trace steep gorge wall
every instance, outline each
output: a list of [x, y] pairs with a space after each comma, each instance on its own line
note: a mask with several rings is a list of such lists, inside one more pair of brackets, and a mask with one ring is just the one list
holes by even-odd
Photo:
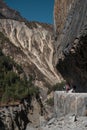
[[[54, 25], [56, 29], [55, 31], [57, 39], [56, 40], [55, 44], [56, 54], [57, 64], [57, 68], [60, 72], [64, 78], [72, 84], [77, 86], [77, 91], [87, 91], [87, 82], [86, 84], [87, 78], [87, 46], [86, 48], [87, 42], [87, 0], [78, 0], [66, 1], [60, 0], [62, 1], [56, 0], [55, 1], [54, 15], [55, 17], [55, 25]], [[60, 9], [61, 7], [61, 11]], [[57, 13], [57, 17], [56, 15]]]
[[[35, 82], [37, 86], [47, 86], [55, 84], [61, 80], [61, 76], [57, 73], [56, 69], [54, 66], [54, 59], [53, 57], [55, 52], [54, 51], [54, 42], [53, 29], [52, 25], [45, 24], [37, 22], [29, 22], [20, 15], [20, 13], [10, 8], [1, 0], [0, 1], [0, 32], [4, 34], [4, 36], [8, 38], [10, 42], [4, 43], [3, 46], [3, 51], [5, 55], [9, 55], [12, 58], [18, 63], [22, 65], [25, 70], [28, 76], [29, 73], [27, 73], [28, 71], [35, 78]], [[12, 49], [13, 50], [17, 50], [15, 51], [13, 51], [15, 53], [12, 53]], [[21, 55], [18, 53], [20, 51]], [[22, 58], [23, 55], [23, 60]], [[14, 49], [15, 48], [17, 49]]]
[[67, 16], [69, 11], [70, 11], [70, 10], [72, 6], [72, 3], [76, 0], [65, 0], [67, 1], [63, 0], [55, 0], [54, 7], [54, 22], [55, 32], [56, 34], [60, 34], [64, 26], [66, 19]]
[[[43, 77], [44, 80], [51, 84], [51, 85], [60, 81], [60, 77], [57, 74], [54, 67], [53, 62], [54, 48], [53, 44], [54, 40], [53, 37], [53, 33], [48, 31], [45, 27], [44, 29], [43, 26], [37, 23], [35, 23], [36, 25], [36, 27], [33, 27], [31, 30], [31, 25], [27, 26], [24, 22], [14, 21], [16, 20], [4, 19], [0, 19], [0, 31], [10, 40], [12, 44], [21, 50], [26, 56], [27, 61], [28, 59], [29, 64], [32, 64], [32, 66], [36, 66], [36, 67], [39, 71], [39, 73], [42, 73]], [[37, 75], [38, 75], [36, 72], [36, 79], [38, 78]], [[35, 71], [34, 69], [33, 71]]]

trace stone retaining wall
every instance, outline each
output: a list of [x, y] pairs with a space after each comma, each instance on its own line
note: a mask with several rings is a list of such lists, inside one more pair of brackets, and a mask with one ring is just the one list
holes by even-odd
[[87, 116], [87, 93], [68, 93], [61, 91], [56, 91], [54, 94], [54, 106], [55, 112], [58, 117], [64, 116], [68, 114], [75, 114], [79, 116]]

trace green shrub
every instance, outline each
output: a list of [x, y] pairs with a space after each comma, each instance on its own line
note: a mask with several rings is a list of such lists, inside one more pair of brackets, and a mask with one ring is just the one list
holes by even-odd
[[33, 86], [29, 88], [28, 93], [30, 95], [35, 95], [39, 93], [39, 89], [37, 87]]
[[63, 80], [61, 83], [58, 83], [53, 86], [50, 88], [49, 87], [48, 94], [52, 92], [53, 91], [62, 91], [64, 89], [65, 83]]
[[[7, 102], [19, 100], [27, 96], [28, 95], [36, 95], [38, 92], [39, 94], [39, 92], [38, 88], [34, 86], [32, 82], [33, 78], [31, 76], [29, 81], [27, 81], [27, 78], [25, 74], [22, 75], [24, 75], [22, 79], [20, 77], [20, 73], [24, 73], [22, 68], [20, 67], [22, 66], [17, 65], [13, 60], [3, 54], [1, 50], [0, 51], [0, 101], [7, 103], [5, 102]], [[17, 73], [14, 71], [13, 70], [14, 66], [17, 71]]]

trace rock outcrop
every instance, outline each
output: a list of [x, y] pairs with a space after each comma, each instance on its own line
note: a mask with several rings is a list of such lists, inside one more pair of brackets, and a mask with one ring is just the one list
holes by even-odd
[[72, 85], [76, 85], [78, 89], [77, 91], [82, 92], [87, 92], [87, 82], [86, 84], [87, 78], [87, 57], [87, 46], [86, 48], [87, 40], [87, 0], [65, 0], [67, 1], [61, 0], [55, 0], [55, 9], [54, 13], [55, 21], [54, 27], [55, 26], [56, 43], [55, 44], [56, 54], [57, 68], [65, 79], [71, 83]]
[[56, 91], [54, 95], [54, 106], [55, 112], [58, 117], [64, 116], [70, 114], [80, 116], [87, 116], [87, 94], [85, 93], [67, 93], [63, 91]]
[[39, 98], [34, 98], [34, 96], [31, 100], [31, 97], [28, 97], [24, 99], [20, 102], [17, 102], [10, 105], [11, 106], [7, 105], [0, 107], [0, 130], [26, 130], [26, 129], [28, 125], [29, 130], [31, 127], [34, 128], [39, 127], [40, 121], [40, 119], [39, 119], [42, 112], [40, 104], [41, 104], [41, 102]]

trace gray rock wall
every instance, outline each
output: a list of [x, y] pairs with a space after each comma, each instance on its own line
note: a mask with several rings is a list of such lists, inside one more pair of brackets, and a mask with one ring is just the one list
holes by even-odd
[[54, 106], [55, 112], [58, 117], [64, 116], [68, 114], [73, 114], [81, 116], [87, 116], [87, 94], [85, 93], [68, 93], [61, 91], [63, 92], [59, 91], [56, 91], [54, 94]]
[[44, 111], [40, 109], [42, 109], [41, 106], [41, 102], [39, 98], [33, 98], [35, 97], [31, 98], [30, 95], [28, 98], [24, 99], [20, 102], [16, 102], [12, 104], [8, 105], [4, 105], [4, 103], [1, 107], [0, 105], [0, 130], [27, 130], [25, 129], [30, 130], [36, 130], [33, 128], [39, 127], [40, 122], [39, 118], [40, 116], [43, 112]]
[[72, 84], [77, 86], [77, 91], [80, 92], [87, 92], [87, 0], [55, 0], [54, 11], [54, 19], [55, 37], [55, 48], [56, 52], [55, 56], [56, 58], [55, 63], [57, 67], [57, 69], [61, 74], [65, 80], [66, 80]]
[[56, 29], [55, 29], [57, 36], [58, 39], [56, 43], [57, 53], [58, 58], [63, 58], [63, 53], [66, 54], [64, 53], [69, 53], [69, 52], [73, 45], [76, 38], [78, 38], [83, 35], [83, 34], [87, 28], [87, 0], [65, 0], [67, 1], [61, 0], [61, 2], [58, 0], [55, 1], [54, 12], [54, 14], [55, 18], [54, 16], [55, 24], [57, 25], [54, 25]]

